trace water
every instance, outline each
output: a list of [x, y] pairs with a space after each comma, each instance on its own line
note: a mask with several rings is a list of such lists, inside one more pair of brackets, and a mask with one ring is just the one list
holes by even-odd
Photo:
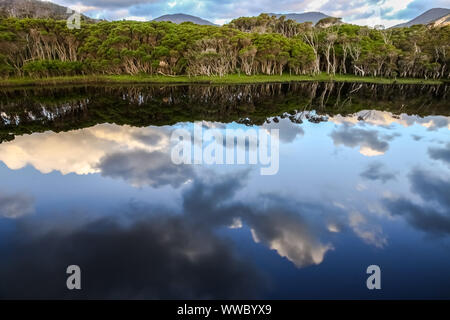
[[[235, 86], [110, 86], [2, 90], [0, 98], [0, 298], [273, 298], [277, 299], [356, 298], [450, 298], [450, 127], [449, 88], [445, 86], [303, 83]], [[193, 122], [201, 123], [204, 132], [231, 129], [280, 130], [279, 169], [276, 175], [260, 175], [261, 164], [219, 165], [175, 165], [171, 160], [171, 135], [176, 128], [193, 131]], [[66, 287], [66, 267], [77, 264], [82, 269], [82, 291], [69, 291]], [[377, 264], [381, 270], [381, 290], [368, 290], [366, 268]]]

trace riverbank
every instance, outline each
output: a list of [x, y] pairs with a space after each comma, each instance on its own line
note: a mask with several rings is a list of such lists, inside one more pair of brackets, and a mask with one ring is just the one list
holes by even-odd
[[110, 83], [129, 84], [150, 84], [154, 83], [171, 84], [242, 84], [265, 83], [282, 83], [291, 82], [314, 81], [356, 82], [382, 84], [441, 84], [445, 81], [437, 80], [414, 79], [408, 78], [395, 79], [376, 77], [362, 77], [350, 75], [339, 75], [331, 76], [327, 74], [321, 74], [313, 76], [293, 75], [286, 75], [254, 75], [250, 76], [242, 75], [227, 75], [222, 77], [214, 76], [197, 76], [193, 77], [185, 76], [154, 76], [138, 75], [134, 76], [130, 75], [110, 75], [88, 76], [75, 76], [57, 77], [41, 78], [37, 79], [33, 78], [20, 78], [0, 79], [0, 87], [46, 86], [53, 85], [51, 86], [73, 84], [106, 84]]

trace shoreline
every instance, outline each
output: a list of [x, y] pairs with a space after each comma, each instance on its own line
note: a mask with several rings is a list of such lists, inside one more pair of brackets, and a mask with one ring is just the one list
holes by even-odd
[[0, 79], [0, 88], [15, 87], [57, 86], [59, 85], [108, 84], [200, 84], [217, 85], [236, 84], [234, 85], [245, 84], [278, 83], [301, 82], [309, 82], [316, 81], [325, 82], [329, 81], [336, 82], [346, 82], [384, 84], [425, 84], [434, 85], [447, 83], [445, 80], [431, 80], [407, 78], [400, 78], [394, 79], [378, 77], [363, 77], [351, 75], [340, 75], [330, 76], [326, 74], [321, 74], [313, 76], [299, 75], [254, 75], [250, 76], [233, 74], [221, 77], [217, 76], [195, 76], [191, 77], [187, 76], [137, 75], [106, 75], [84, 76], [71, 76], [40, 78], [36, 79], [27, 77], [19, 78]]

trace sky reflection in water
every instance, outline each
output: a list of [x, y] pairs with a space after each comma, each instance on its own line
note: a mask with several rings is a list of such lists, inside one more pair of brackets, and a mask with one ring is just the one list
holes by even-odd
[[[17, 136], [14, 140], [0, 144], [0, 297], [105, 298], [450, 298], [450, 118], [443, 116], [422, 117], [371, 110], [345, 116], [335, 115], [320, 123], [306, 122], [305, 113], [295, 115], [304, 120], [300, 125], [287, 118], [263, 124], [261, 128], [280, 128], [280, 170], [276, 176], [261, 176], [257, 165], [174, 165], [170, 160], [170, 136], [175, 127], [192, 129], [192, 123], [179, 123], [173, 126], [151, 126], [140, 128], [127, 125], [103, 124], [67, 132], [48, 132]], [[83, 291], [71, 293], [65, 289], [65, 268], [71, 264], [79, 264], [83, 271]], [[366, 289], [366, 267], [372, 264], [380, 265], [382, 272], [382, 290], [375, 292]], [[252, 128], [241, 124], [203, 121], [203, 129]]]

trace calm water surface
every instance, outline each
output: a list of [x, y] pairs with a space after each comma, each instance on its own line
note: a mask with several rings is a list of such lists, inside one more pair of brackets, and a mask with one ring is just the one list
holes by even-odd
[[[0, 298], [273, 298], [277, 299], [358, 298], [450, 298], [450, 111], [448, 86], [303, 83], [236, 86], [152, 86], [66, 87], [55, 89], [8, 89], [0, 92]], [[170, 157], [172, 131], [181, 128], [191, 131], [195, 121], [201, 121], [204, 130], [249, 129], [261, 130], [280, 129], [279, 174], [262, 177], [259, 165], [174, 165]], [[75, 292], [66, 290], [66, 267], [73, 264], [82, 268], [82, 290]], [[382, 290], [368, 290], [366, 268], [373, 264], [381, 267]]]

